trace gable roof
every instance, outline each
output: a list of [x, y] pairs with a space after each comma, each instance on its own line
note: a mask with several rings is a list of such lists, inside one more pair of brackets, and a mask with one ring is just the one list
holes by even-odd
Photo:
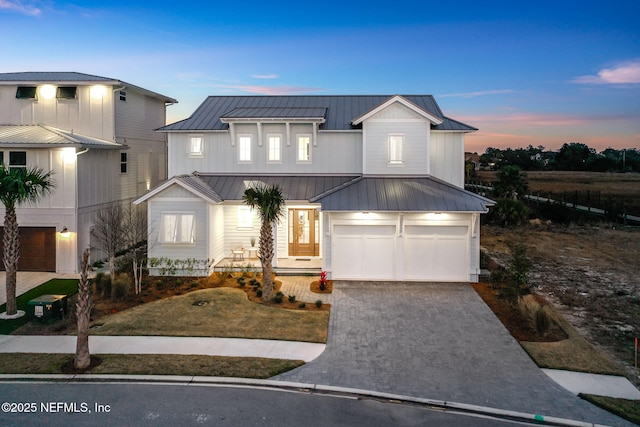
[[0, 125], [0, 147], [32, 147], [48, 148], [56, 146], [65, 147], [97, 148], [104, 149], [122, 149], [127, 147], [116, 142], [83, 135], [44, 125]]
[[325, 110], [323, 117], [325, 121], [318, 129], [340, 131], [357, 129], [360, 124], [353, 122], [391, 100], [402, 99], [405, 105], [411, 105], [412, 109], [431, 119], [433, 130], [472, 132], [477, 129], [444, 116], [432, 95], [326, 95], [322, 96], [208, 96], [190, 117], [157, 129], [164, 132], [219, 131], [227, 130], [229, 125], [223, 120], [230, 114], [240, 115], [233, 110], [241, 109], [244, 118], [249, 118], [249, 114], [254, 114], [254, 119], [266, 118], [265, 114], [276, 114], [282, 119], [300, 117], [300, 110], [308, 110], [319, 117], [321, 110]]
[[396, 102], [400, 103], [427, 119], [432, 123], [438, 125], [443, 123], [443, 119], [435, 116], [427, 111], [419, 107], [402, 96], [395, 95], [380, 105], [355, 119], [351, 122], [356, 126]]
[[309, 176], [273, 175], [229, 175], [207, 174], [195, 172], [190, 175], [183, 175], [174, 177], [135, 200], [133, 204], [139, 204], [153, 197], [172, 185], [178, 185], [214, 204], [227, 201], [240, 202], [246, 189], [258, 183], [269, 185], [279, 184], [286, 201], [307, 201], [313, 203], [319, 203], [323, 211], [416, 211], [439, 212], [474, 212], [483, 213], [495, 202], [429, 176], [417, 177], [368, 177], [349, 175], [340, 176], [324, 175]]
[[129, 83], [116, 79], [76, 72], [12, 72], [10, 73], [0, 73], [0, 85], [14, 84], [29, 85], [36, 85], [45, 83], [75, 85], [100, 84], [111, 86], [124, 86], [123, 89], [130, 88], [138, 91], [150, 96], [171, 104], [179, 102], [174, 99]]

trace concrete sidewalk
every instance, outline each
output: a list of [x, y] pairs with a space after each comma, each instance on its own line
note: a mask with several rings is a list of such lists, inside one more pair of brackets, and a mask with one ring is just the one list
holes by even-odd
[[[318, 357], [325, 349], [325, 344], [287, 341], [252, 339], [190, 337], [129, 336], [89, 336], [89, 343], [91, 354], [163, 354], [256, 357], [296, 360], [311, 361]], [[76, 336], [34, 336], [0, 335], [0, 353], [76, 353]]]

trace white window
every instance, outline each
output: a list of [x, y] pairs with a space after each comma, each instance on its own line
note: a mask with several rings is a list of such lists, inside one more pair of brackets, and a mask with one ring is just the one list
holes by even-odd
[[252, 135], [239, 135], [238, 140], [238, 158], [239, 162], [251, 163], [252, 159]]
[[267, 162], [277, 163], [281, 162], [281, 150], [282, 136], [279, 134], [269, 134], [267, 139], [268, 139], [267, 145], [268, 151], [268, 155]]
[[297, 135], [297, 162], [311, 162], [311, 135], [306, 134], [302, 135]]
[[198, 157], [203, 155], [203, 137], [200, 135], [193, 135], [195, 136], [190, 136], [189, 141], [189, 155], [194, 157]]
[[388, 161], [390, 165], [403, 165], [403, 145], [404, 135], [400, 134], [390, 134], [388, 140]]
[[239, 205], [237, 211], [237, 229], [253, 229], [253, 213], [250, 207], [245, 205]]
[[162, 213], [162, 227], [160, 233], [159, 240], [163, 243], [186, 244], [193, 244], [195, 241], [195, 213]]
[[[8, 164], [10, 170], [17, 169], [22, 169], [26, 168], [27, 164], [27, 156], [26, 151], [10, 151], [9, 154], [9, 166]], [[1, 160], [4, 165], [4, 155]]]

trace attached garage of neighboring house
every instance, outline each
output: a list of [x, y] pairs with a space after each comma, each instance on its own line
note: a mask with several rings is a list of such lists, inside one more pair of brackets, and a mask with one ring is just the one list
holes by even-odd
[[[56, 272], [56, 227], [19, 227], [20, 253], [18, 264], [18, 271]], [[4, 253], [4, 247], [2, 239], [0, 239], [0, 253]], [[0, 261], [0, 272], [5, 270], [4, 263]], [[4, 228], [0, 226], [0, 236], [4, 236]]]
[[351, 184], [310, 200], [320, 202], [325, 216], [325, 228], [331, 231], [325, 238], [324, 252], [325, 268], [334, 280], [396, 280], [456, 282], [477, 280], [479, 272], [479, 215], [487, 211], [487, 206], [493, 203], [489, 200], [431, 177], [384, 178], [376, 177], [365, 177]]

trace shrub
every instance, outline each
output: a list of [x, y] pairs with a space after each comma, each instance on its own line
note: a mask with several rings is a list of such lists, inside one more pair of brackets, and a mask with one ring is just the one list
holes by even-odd
[[100, 287], [102, 290], [102, 294], [103, 298], [110, 298], [111, 296], [112, 282], [110, 275], [105, 274], [101, 280], [100, 283]]
[[279, 304], [280, 303], [282, 303], [284, 295], [279, 292], [274, 296], [273, 301]]
[[261, 289], [257, 289], [256, 292], [256, 296], [258, 297], [262, 297], [262, 295], [263, 291]]
[[323, 305], [323, 301], [321, 300], [316, 300], [315, 303], [316, 307], [319, 308]]
[[245, 278], [241, 276], [237, 278], [237, 282], [240, 287], [244, 287], [245, 285]]
[[256, 286], [260, 286], [260, 282], [256, 279], [254, 278], [252, 279], [251, 279], [249, 283], [253, 286], [256, 287]]
[[542, 306], [535, 298], [533, 295], [526, 295], [518, 299], [518, 307], [521, 313], [529, 323], [531, 328], [536, 331], [537, 334], [544, 335], [549, 329], [551, 321], [548, 315]]
[[510, 199], [499, 199], [489, 213], [490, 221], [495, 224], [502, 226], [511, 226], [523, 224], [527, 222], [531, 211], [524, 203], [518, 200]]
[[290, 303], [294, 303], [296, 300], [296, 296], [294, 295], [288, 295], [288, 300]]
[[306, 307], [306, 303], [304, 302], [302, 302], [298, 304], [298, 308], [304, 308]]
[[325, 271], [321, 271], [320, 275], [319, 284], [319, 288], [321, 291], [325, 291], [327, 287], [327, 272]]
[[132, 283], [132, 281], [128, 274], [123, 273], [117, 275], [115, 280], [112, 284], [113, 288], [113, 296], [115, 300], [123, 300], [129, 293]]

